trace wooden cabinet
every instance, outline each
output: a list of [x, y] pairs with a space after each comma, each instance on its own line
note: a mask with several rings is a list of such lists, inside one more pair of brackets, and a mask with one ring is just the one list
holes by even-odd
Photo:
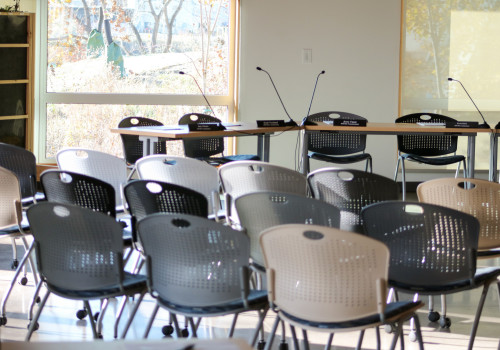
[[0, 142], [12, 144], [33, 151], [34, 113], [34, 76], [35, 50], [34, 46], [35, 40], [35, 13], [22, 13], [0, 12]]

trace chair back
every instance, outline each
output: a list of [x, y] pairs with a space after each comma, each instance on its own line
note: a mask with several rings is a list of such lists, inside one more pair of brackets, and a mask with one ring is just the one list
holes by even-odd
[[275, 192], [255, 192], [238, 197], [235, 202], [235, 206], [239, 223], [245, 230], [250, 239], [251, 250], [250, 254], [254, 264], [263, 267], [264, 263], [259, 241], [259, 237], [261, 232], [273, 226], [292, 223], [303, 224], [319, 225], [338, 228], [340, 224], [340, 210], [334, 206], [322, 201], [295, 194]]
[[186, 307], [201, 307], [221, 304], [234, 300], [241, 300], [241, 269], [248, 266], [249, 258], [249, 239], [243, 232], [234, 230], [229, 227], [205, 218], [184, 214], [169, 214], [161, 213], [151, 215], [138, 222], [138, 234], [144, 249], [148, 266], [148, 280], [150, 289], [162, 299], [163, 303], [178, 305]]
[[358, 319], [383, 312], [389, 257], [389, 252], [386, 246], [380, 242], [365, 236], [328, 227], [313, 225], [291, 224], [272, 227], [261, 234], [260, 240], [264, 256], [267, 273], [269, 301], [278, 307], [281, 313], [288, 318], [298, 318], [315, 322], [341, 322]]
[[19, 180], [15, 173], [6, 168], [0, 167], [0, 230], [13, 227], [20, 224], [22, 220], [22, 214], [21, 197]]
[[23, 199], [27, 198], [34, 197], [37, 191], [36, 184], [36, 159], [34, 154], [28, 150], [20, 147], [4, 143], [0, 143], [0, 166], [10, 170], [18, 177], [20, 186], [21, 196]]
[[361, 214], [364, 222], [365, 232], [368, 236], [386, 243], [390, 250], [390, 260], [389, 283], [396, 288], [413, 291], [433, 291], [438, 292], [448, 284], [454, 284], [459, 281], [468, 281], [473, 279], [476, 268], [476, 255], [479, 232], [479, 222], [473, 216], [450, 208], [424, 203], [397, 201], [390, 201], [371, 205], [363, 209]]
[[258, 191], [269, 191], [307, 195], [307, 185], [306, 176], [301, 173], [291, 169], [261, 161], [236, 161], [221, 166], [218, 170], [220, 180], [224, 193], [230, 195], [233, 200], [242, 195]]
[[123, 159], [110, 154], [98, 151], [80, 148], [66, 148], [58, 152], [56, 156], [57, 163], [60, 170], [84, 174], [101, 180], [107, 182], [112, 185], [115, 190], [115, 200], [117, 206], [121, 206], [122, 202], [121, 193], [123, 185], [127, 182], [128, 176], [127, 164]]
[[[138, 135], [130, 135], [120, 134], [122, 142], [124, 155], [126, 162], [130, 165], [135, 164], [135, 162], [143, 156], [143, 141], [140, 140]], [[144, 117], [130, 116], [131, 117], [126, 117], [119, 122], [118, 128], [123, 128], [147, 126], [161, 126], [164, 124], [156, 120]], [[154, 154], [166, 154], [166, 141], [161, 139], [154, 144]]]
[[116, 218], [116, 208], [115, 191], [112, 185], [106, 182], [87, 175], [72, 172], [68, 172], [56, 170], [46, 170], [40, 176], [40, 180], [46, 199], [50, 202], [55, 202], [76, 205], [96, 211], [104, 213]]
[[447, 207], [470, 214], [480, 221], [480, 232], [478, 246], [478, 250], [486, 250], [500, 247], [500, 228], [499, 224], [500, 210], [500, 184], [498, 183], [477, 179], [443, 178], [426, 181], [420, 184], [417, 188], [417, 194], [419, 201]]
[[[329, 155], [346, 155], [365, 151], [366, 146], [366, 134], [333, 133], [323, 133], [322, 132], [309, 134], [308, 147], [308, 151]], [[367, 119], [358, 115], [346, 112], [338, 111], [327, 111], [313, 114], [307, 117], [308, 121], [317, 122], [331, 121], [338, 118], [345, 120], [367, 121]]]
[[148, 180], [133, 180], [124, 187], [124, 195], [127, 205], [128, 210], [131, 214], [132, 226], [135, 232], [136, 223], [148, 215], [156, 213], [177, 213], [188, 214], [207, 218], [209, 213], [208, 208], [208, 199], [201, 193], [182, 186], [158, 181]]
[[[448, 135], [397, 135], [398, 150], [399, 152], [413, 154], [421, 156], [440, 156], [455, 153], [457, 149], [458, 136]], [[456, 121], [453, 118], [435, 113], [428, 113], [422, 112], [410, 114], [400, 117], [395, 120], [396, 123], [443, 123]]]
[[140, 179], [159, 181], [186, 187], [203, 194], [208, 199], [209, 209], [210, 213], [216, 212], [220, 208], [219, 189], [219, 181], [217, 172], [217, 168], [197, 159], [182, 157], [159, 155], [151, 155], [143, 158], [137, 161], [136, 166]]
[[396, 182], [390, 179], [380, 175], [359, 170], [332, 168], [322, 168], [308, 174], [307, 181], [312, 197], [326, 202], [338, 207], [341, 211], [341, 223], [340, 228], [347, 231], [363, 233], [363, 224], [360, 215], [362, 208], [371, 204], [383, 201], [399, 199], [399, 188]]
[[[186, 157], [197, 158], [206, 158], [214, 155], [223, 153], [224, 149], [224, 140], [221, 136], [217, 138], [189, 139], [183, 139], [184, 151]], [[178, 122], [179, 125], [184, 125], [202, 123], [219, 123], [222, 121], [215, 117], [206, 114], [198, 113], [188, 113], [181, 117]]]
[[122, 226], [111, 216], [82, 207], [66, 204], [47, 202], [41, 202], [28, 209], [27, 214], [34, 240], [38, 269], [42, 277], [46, 282], [49, 289], [56, 289], [60, 291], [77, 291], [97, 289], [114, 286], [120, 291], [123, 272], [123, 253]]

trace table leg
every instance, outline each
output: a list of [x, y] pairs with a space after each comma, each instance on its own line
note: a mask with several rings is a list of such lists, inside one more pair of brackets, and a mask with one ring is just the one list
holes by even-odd
[[490, 140], [490, 157], [489, 174], [489, 178], [488, 176], [489, 181], [496, 182], [498, 181], [497, 170], [498, 145], [498, 135], [500, 134], [495, 133], [491, 133]]
[[476, 136], [468, 136], [467, 160], [468, 166], [467, 173], [467, 177], [470, 178], [474, 178], [475, 172], [474, 174], [475, 166], [475, 142]]
[[139, 140], [143, 142], [143, 156], [146, 156], [154, 154], [155, 143], [159, 142], [158, 141], [158, 137], [146, 136], [139, 136]]
[[302, 153], [300, 161], [300, 168], [301, 172], [305, 175], [307, 175], [307, 171], [306, 164], [308, 153], [308, 143], [309, 133], [306, 131], [302, 131], [302, 144], [301, 142], [302, 149]]

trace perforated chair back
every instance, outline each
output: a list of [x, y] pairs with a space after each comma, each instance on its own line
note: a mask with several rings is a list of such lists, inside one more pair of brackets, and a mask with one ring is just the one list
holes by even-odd
[[261, 234], [260, 241], [264, 255], [267, 272], [269, 301], [280, 309], [280, 317], [297, 318], [311, 321], [311, 326], [316, 322], [341, 322], [360, 319], [366, 316], [376, 314], [383, 310], [389, 258], [389, 251], [384, 244], [368, 237], [328, 227], [314, 225], [292, 224], [272, 227]]
[[27, 214], [35, 241], [37, 263], [40, 274], [47, 283], [48, 288], [56, 291], [79, 292], [116, 286], [118, 292], [122, 283], [123, 267], [122, 251], [123, 253], [122, 227], [115, 219], [105, 214], [81, 207], [66, 204], [47, 202], [42, 202], [29, 208]]
[[392, 286], [405, 290], [425, 292], [439, 292], [445, 290], [447, 285], [454, 286], [463, 282], [466, 286], [473, 279], [476, 271], [476, 255], [479, 233], [479, 222], [473, 216], [450, 208], [424, 203], [415, 203], [399, 201], [390, 201], [371, 205], [363, 209], [362, 214], [366, 234], [386, 244], [390, 251], [390, 262], [389, 281]]
[[237, 198], [235, 202], [235, 206], [240, 225], [245, 228], [246, 232], [250, 238], [251, 250], [250, 254], [254, 264], [263, 268], [264, 262], [259, 241], [259, 237], [261, 232], [273, 226], [293, 223], [302, 224], [319, 225], [338, 228], [340, 224], [340, 210], [334, 206], [322, 201], [295, 194], [275, 192], [257, 192], [244, 195]]
[[84, 174], [54, 170], [46, 170], [40, 176], [40, 181], [46, 198], [49, 202], [53, 202], [76, 205], [96, 211], [104, 213], [116, 218], [116, 209], [115, 190], [111, 184]]
[[[364, 151], [366, 147], [366, 134], [331, 133], [312, 133], [309, 135], [308, 150], [312, 152], [316, 152], [329, 155], [346, 155]], [[338, 111], [327, 111], [310, 115], [307, 119], [313, 122], [318, 122], [331, 121], [335, 118], [339, 118], [345, 120], [367, 121], [367, 119], [358, 115], [346, 112]]]
[[[206, 158], [218, 154], [222, 154], [224, 150], [224, 140], [221, 136], [216, 138], [206, 138], [194, 140], [190, 139], [183, 139], [184, 151], [186, 157], [197, 158]], [[184, 125], [202, 123], [219, 123], [222, 121], [215, 117], [206, 114], [198, 113], [190, 113], [182, 116], [177, 123], [180, 125]]]
[[[457, 151], [458, 136], [448, 135], [427, 135], [398, 135], [397, 138], [398, 148], [399, 152], [412, 154], [420, 156], [441, 156], [454, 153]], [[395, 120], [396, 123], [443, 123], [457, 121], [450, 117], [438, 114], [421, 112], [410, 114], [400, 117]]]
[[223, 191], [234, 199], [246, 194], [258, 191], [269, 191], [307, 195], [307, 185], [306, 176], [301, 173], [294, 170], [265, 162], [259, 161], [239, 161], [223, 165], [218, 170]]
[[107, 153], [93, 150], [78, 148], [68, 148], [59, 151], [56, 156], [57, 163], [60, 170], [84, 174], [104, 181], [112, 185], [115, 191], [115, 197], [116, 205], [120, 207], [122, 205], [121, 188], [127, 181], [128, 175], [127, 165], [124, 159], [115, 156]]
[[4, 143], [0, 143], [0, 166], [10, 170], [18, 177], [20, 188], [22, 199], [33, 197], [37, 194], [36, 179], [36, 159], [34, 154], [28, 150], [20, 147]]
[[217, 212], [220, 207], [219, 198], [219, 181], [216, 167], [211, 166], [205, 162], [192, 158], [170, 156], [158, 155], [151, 155], [143, 158], [137, 161], [136, 166], [140, 179], [160, 181], [185, 187], [201, 193], [207, 198], [209, 205], [209, 213]]
[[[120, 134], [122, 142], [124, 155], [126, 162], [130, 165], [135, 164], [137, 160], [143, 157], [143, 141], [141, 141], [137, 135], [130, 135]], [[123, 128], [147, 126], [162, 126], [163, 123], [153, 119], [143, 117], [131, 116], [123, 119], [118, 123], [118, 128]], [[166, 154], [166, 140], [160, 138], [159, 141], [154, 143], [154, 154]]]
[[165, 304], [178, 305], [185, 307], [198, 307], [211, 306], [241, 299], [241, 286], [240, 281], [242, 268], [248, 266], [249, 258], [249, 239], [244, 233], [208, 219], [184, 214], [162, 214], [151, 215], [138, 222], [138, 231], [148, 263], [148, 276], [150, 288]]
[[0, 167], [0, 235], [2, 230], [11, 228], [17, 225], [20, 225], [22, 221], [22, 216], [21, 197], [19, 180], [15, 173], [5, 168]]
[[475, 179], [443, 178], [422, 182], [417, 188], [417, 193], [418, 199], [422, 202], [445, 206], [463, 212], [470, 214], [480, 221], [480, 232], [478, 246], [481, 256], [481, 250], [487, 250], [495, 248], [500, 248], [500, 228], [499, 224], [500, 210], [500, 184], [485, 180]]
[[326, 202], [338, 207], [341, 211], [341, 223], [340, 227], [344, 230], [363, 233], [363, 224], [360, 215], [362, 208], [371, 204], [389, 200], [399, 200], [399, 188], [396, 182], [390, 179], [380, 175], [351, 169], [323, 168], [310, 173], [307, 178], [309, 187], [312, 197]]
[[208, 208], [208, 200], [203, 194], [185, 187], [169, 183], [150, 180], [133, 180], [124, 187], [124, 194], [128, 209], [132, 218], [132, 225], [135, 229], [136, 223], [148, 215], [156, 213], [177, 213], [188, 214], [207, 218], [209, 213]]

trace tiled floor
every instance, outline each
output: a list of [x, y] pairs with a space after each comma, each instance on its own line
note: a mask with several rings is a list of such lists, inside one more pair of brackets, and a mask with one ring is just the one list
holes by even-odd
[[[466, 349], [476, 304], [479, 298], [479, 291], [471, 293], [462, 293], [448, 297], [448, 314], [452, 321], [451, 329], [441, 330], [437, 324], [428, 322], [426, 310], [419, 314], [423, 329], [423, 335], [426, 349]], [[92, 341], [92, 333], [86, 320], [79, 321], [75, 316], [75, 312], [81, 307], [81, 303], [62, 299], [52, 295], [42, 314], [39, 330], [32, 337], [32, 342], [45, 341]], [[27, 286], [16, 285], [7, 305], [8, 324], [0, 328], [0, 341], [22, 341], [26, 333], [28, 307], [34, 289], [32, 276]], [[486, 303], [474, 348], [483, 350], [499, 348], [500, 328], [500, 314], [497, 287], [492, 285]], [[231, 321], [230, 316], [203, 320], [199, 338], [225, 337]], [[147, 296], [126, 339], [140, 339], [154, 302], [151, 297]], [[3, 255], [0, 261], [0, 295], [4, 291], [13, 273], [10, 269], [10, 244], [0, 245], [0, 254]], [[257, 320], [256, 313], [249, 313], [239, 318], [236, 336], [248, 339]], [[353, 349], [356, 345], [358, 333], [339, 333], [334, 338], [334, 349]], [[168, 323], [168, 313], [160, 311], [148, 338], [157, 340], [163, 337], [161, 327]], [[117, 304], [115, 300], [106, 314], [104, 324], [104, 341], [113, 341], [113, 312]], [[313, 349], [321, 349], [326, 338], [325, 334], [309, 332], [309, 339]], [[375, 349], [374, 331], [370, 330], [365, 336], [364, 349]], [[388, 348], [392, 336], [382, 329], [382, 348]], [[409, 327], [405, 326], [406, 349], [418, 349], [417, 344], [408, 340]], [[274, 317], [271, 311], [265, 322], [265, 330], [270, 330]], [[278, 338], [272, 349], [278, 349]], [[99, 305], [93, 303], [95, 310]], [[436, 300], [438, 309], [440, 300]]]

